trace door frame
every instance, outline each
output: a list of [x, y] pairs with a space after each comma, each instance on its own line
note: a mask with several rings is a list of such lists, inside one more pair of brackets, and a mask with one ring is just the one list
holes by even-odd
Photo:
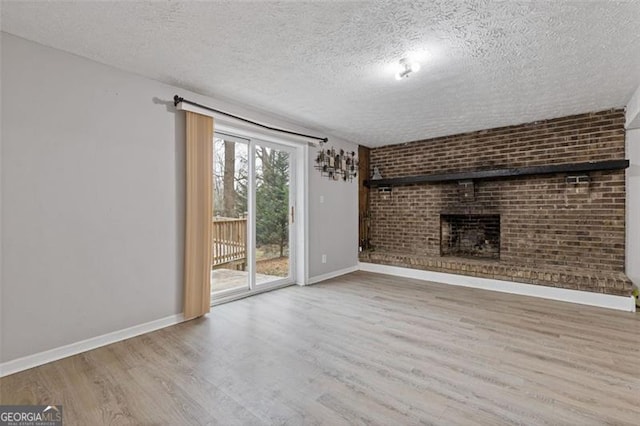
[[[248, 209], [247, 236], [247, 262], [249, 277], [248, 289], [244, 287], [220, 291], [211, 301], [212, 306], [295, 284], [302, 285], [306, 283], [308, 273], [306, 269], [308, 252], [307, 237], [308, 233], [307, 222], [307, 208], [308, 204], [307, 193], [308, 184], [307, 175], [308, 144], [297, 141], [292, 141], [272, 135], [264, 135], [216, 122], [214, 133], [214, 137], [227, 137], [247, 143], [248, 147], [249, 172], [247, 205]], [[256, 274], [255, 243], [256, 239], [255, 230], [256, 216], [255, 193], [256, 186], [255, 163], [255, 150], [256, 144], [289, 152], [290, 158], [290, 178], [289, 205], [294, 207], [295, 219], [289, 228], [289, 276], [285, 278], [256, 286], [255, 278]]]
[[[250, 142], [250, 153], [253, 159], [253, 174], [251, 168], [252, 164], [250, 162], [250, 171], [249, 175], [254, 184], [249, 186], [251, 197], [248, 197], [251, 206], [249, 212], [253, 211], [253, 215], [249, 214], [248, 226], [251, 226], [252, 233], [247, 234], [251, 236], [251, 257], [249, 260], [255, 269], [257, 266], [256, 253], [257, 245], [256, 240], [257, 234], [256, 227], [257, 215], [256, 194], [255, 190], [257, 189], [256, 182], [257, 175], [255, 171], [256, 146], [264, 146], [268, 148], [280, 150], [289, 153], [289, 210], [292, 206], [294, 210], [294, 217], [297, 216], [296, 196], [297, 180], [295, 150], [290, 146], [278, 143], [261, 140], [256, 138]], [[289, 272], [287, 276], [283, 278], [259, 285], [255, 282], [257, 271], [251, 274], [250, 279], [250, 290], [280, 285], [290, 285], [295, 283], [296, 259], [296, 244], [297, 246], [295, 220], [291, 222], [291, 213], [288, 209], [289, 225]]]

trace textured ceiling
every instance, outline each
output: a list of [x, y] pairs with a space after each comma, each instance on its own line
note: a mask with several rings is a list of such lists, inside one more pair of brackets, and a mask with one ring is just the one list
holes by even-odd
[[[461, 1], [441, 0], [425, 2], [178, 2], [54, 2], [2, 1], [1, 30], [181, 87], [276, 114], [319, 131], [369, 146], [376, 146], [538, 120], [625, 105], [640, 82], [640, 3], [603, 1]], [[420, 56], [423, 70], [400, 82], [393, 79], [393, 66], [402, 56]]]

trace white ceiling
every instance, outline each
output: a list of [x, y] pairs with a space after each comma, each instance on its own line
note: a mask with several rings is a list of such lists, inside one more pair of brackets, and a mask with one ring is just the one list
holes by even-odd
[[[625, 105], [640, 82], [640, 2], [584, 1], [463, 1], [441, 0], [425, 2], [179, 2], [54, 2], [2, 1], [1, 30], [181, 87], [276, 114], [316, 130], [371, 147], [526, 122]], [[401, 57], [411, 54], [422, 56], [422, 71], [401, 82], [393, 80], [393, 66]]]

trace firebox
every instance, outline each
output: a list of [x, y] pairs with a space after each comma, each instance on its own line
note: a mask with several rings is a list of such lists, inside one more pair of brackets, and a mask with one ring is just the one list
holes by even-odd
[[500, 259], [500, 215], [488, 215], [452, 214], [440, 214], [441, 230], [440, 251], [442, 256], [452, 256], [491, 259]]

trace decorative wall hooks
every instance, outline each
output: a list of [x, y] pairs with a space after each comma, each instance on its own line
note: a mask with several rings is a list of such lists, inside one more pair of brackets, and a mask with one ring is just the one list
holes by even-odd
[[358, 159], [355, 152], [346, 152], [341, 149], [337, 152], [332, 146], [329, 150], [325, 148], [325, 142], [320, 142], [320, 148], [317, 154], [315, 168], [321, 172], [322, 176], [326, 176], [331, 180], [337, 180], [350, 181], [357, 176], [358, 168]]

